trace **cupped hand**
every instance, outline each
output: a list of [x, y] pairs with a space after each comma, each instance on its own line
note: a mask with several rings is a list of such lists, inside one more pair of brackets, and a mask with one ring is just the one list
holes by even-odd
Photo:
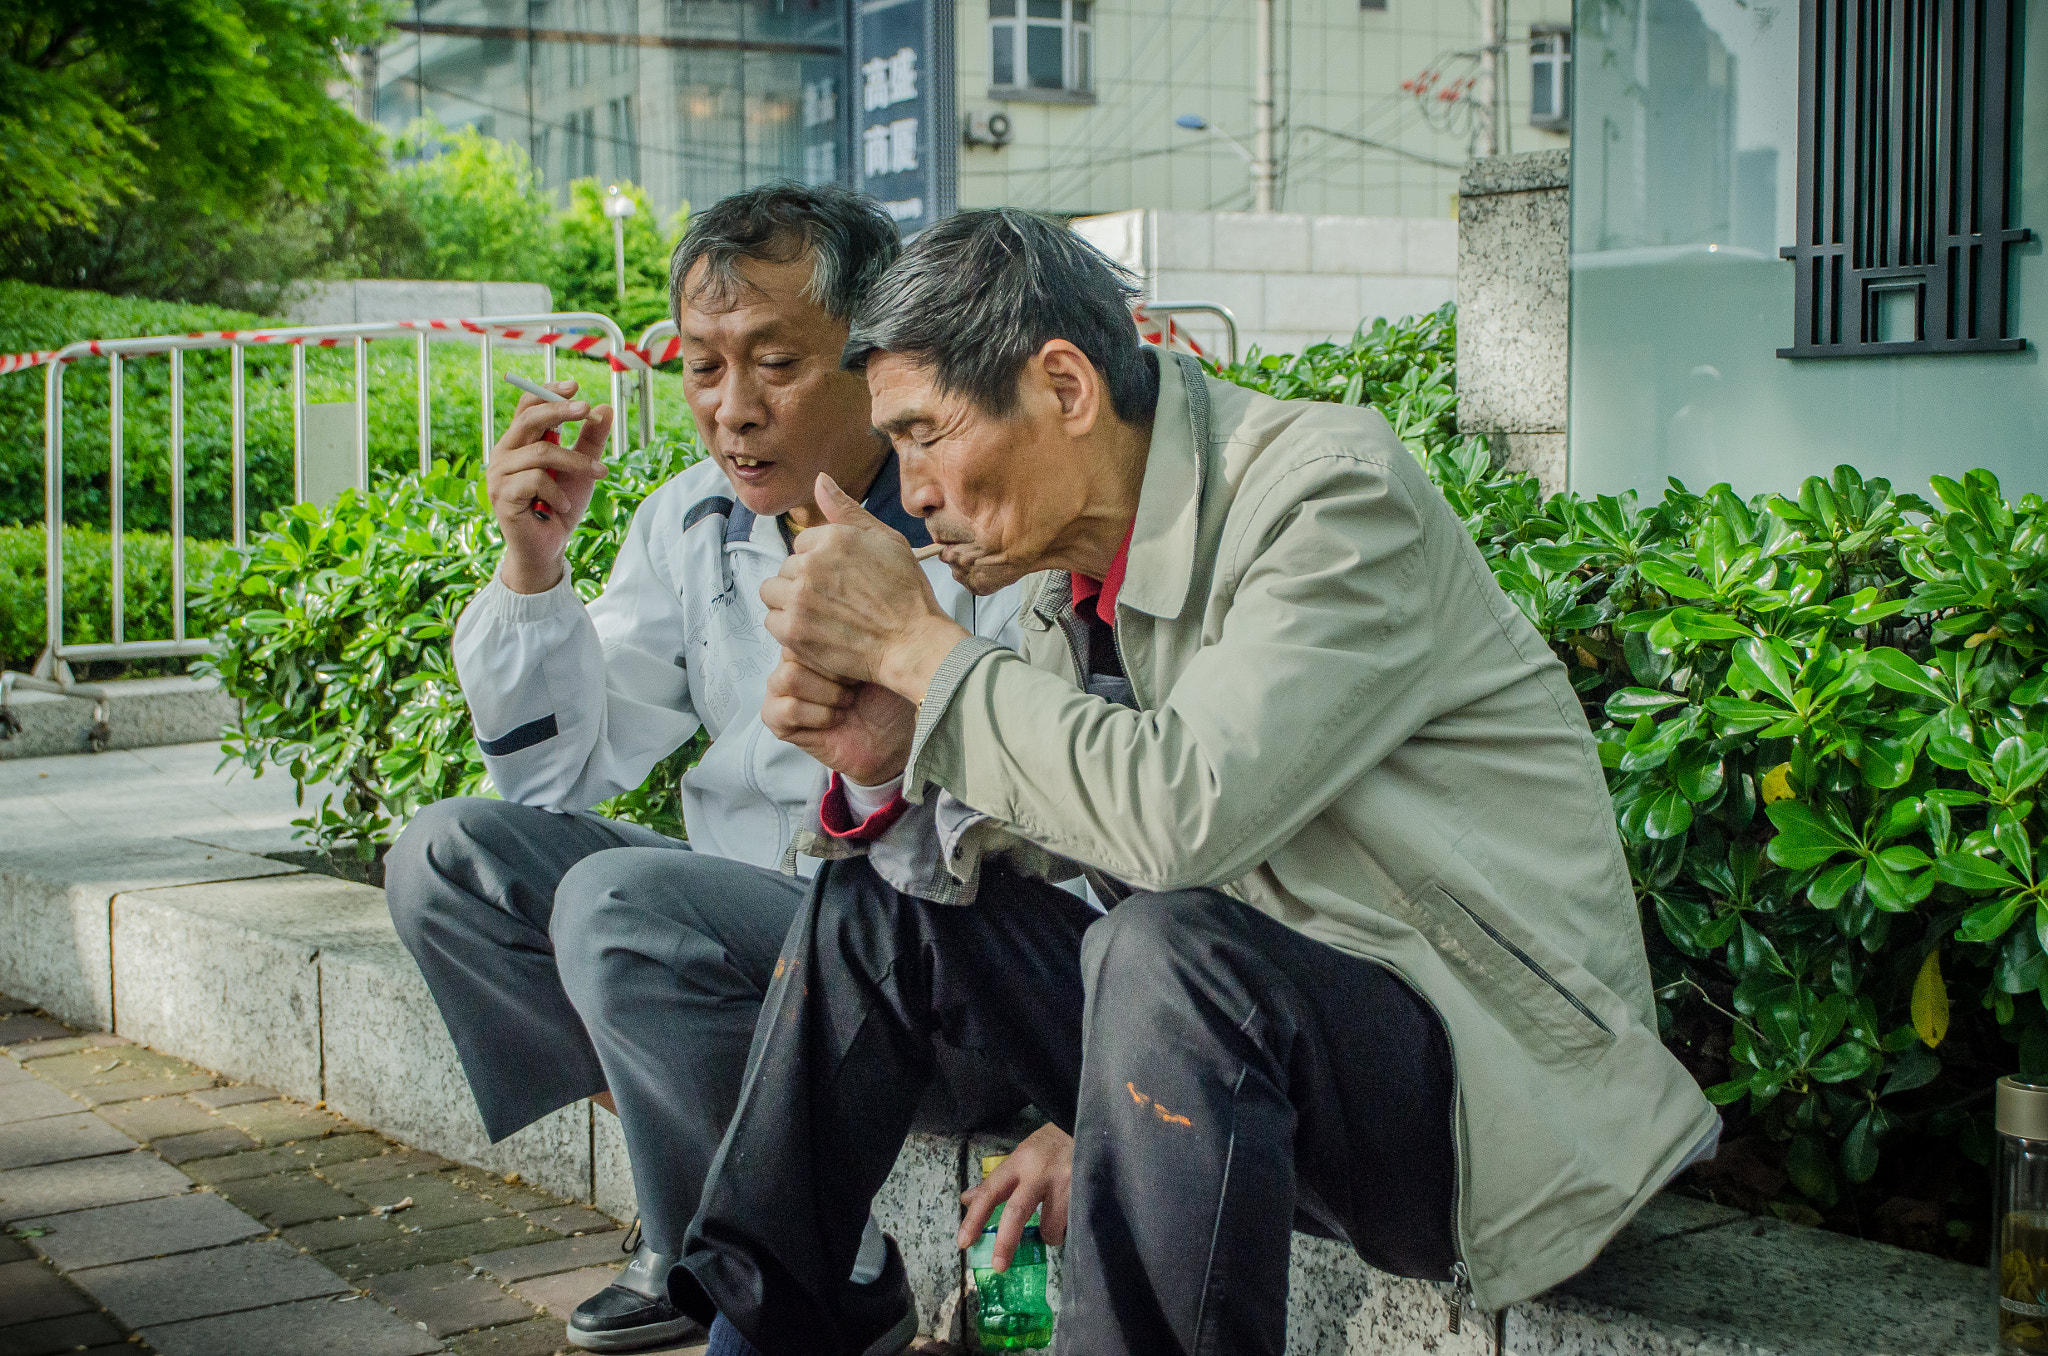
[[879, 683], [913, 702], [921, 699], [931, 671], [966, 631], [945, 614], [903, 536], [845, 494], [828, 475], [818, 476], [816, 499], [828, 522], [804, 531], [776, 576], [764, 582], [759, 593], [769, 609], [765, 627], [801, 663], [816, 672], [852, 682]]
[[916, 706], [878, 684], [843, 681], [814, 671], [786, 650], [769, 679], [761, 718], [770, 732], [853, 781], [871, 787], [888, 781], [903, 772], [915, 727]]
[[1034, 1209], [1040, 1212], [1040, 1236], [1049, 1244], [1060, 1246], [1065, 1240], [1071, 1191], [1073, 1138], [1049, 1123], [1022, 1141], [983, 1181], [960, 1196], [966, 1211], [955, 1242], [963, 1250], [981, 1236], [997, 1204], [1005, 1207], [993, 1246], [995, 1270], [1007, 1271]]
[[[560, 581], [567, 542], [588, 507], [596, 481], [608, 472], [600, 457], [614, 419], [610, 405], [591, 406], [582, 401], [548, 402], [523, 394], [510, 423], [492, 451], [486, 473], [487, 494], [506, 546], [499, 577], [516, 593], [544, 592]], [[581, 427], [573, 446], [561, 445], [555, 431], [562, 424], [581, 420]], [[578, 388], [574, 381], [557, 381], [549, 388], [572, 397]], [[545, 520], [530, 510], [538, 499], [547, 515]]]

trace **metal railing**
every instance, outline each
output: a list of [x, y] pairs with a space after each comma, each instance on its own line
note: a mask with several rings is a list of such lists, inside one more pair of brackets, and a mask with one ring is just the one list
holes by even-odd
[[1234, 312], [1223, 304], [1195, 301], [1182, 302], [1144, 302], [1142, 308], [1147, 315], [1158, 317], [1170, 317], [1174, 315], [1199, 313], [1215, 316], [1225, 328], [1228, 362], [1233, 365], [1239, 360], [1239, 334]]
[[[306, 348], [352, 345], [355, 406], [355, 480], [366, 489], [370, 486], [368, 345], [376, 339], [408, 338], [415, 343], [419, 465], [424, 472], [432, 463], [431, 342], [456, 340], [479, 345], [480, 453], [486, 465], [495, 439], [494, 346], [508, 341], [493, 332], [536, 329], [561, 335], [597, 331], [616, 355], [627, 351], [617, 322], [597, 312], [567, 312], [536, 315], [494, 316], [466, 322], [381, 322], [79, 342], [60, 349], [45, 370], [46, 645], [29, 675], [9, 674], [0, 689], [0, 707], [14, 687], [105, 701], [101, 688], [73, 682], [68, 661], [194, 656], [212, 651], [211, 640], [186, 635], [184, 354], [192, 351], [230, 349], [231, 425], [231, 527], [234, 546], [247, 545], [247, 401], [244, 354], [247, 348], [290, 346], [294, 500], [304, 500], [306, 479]], [[110, 642], [66, 644], [63, 629], [64, 430], [66, 368], [75, 360], [97, 356], [109, 359]], [[168, 353], [172, 636], [132, 641], [125, 634], [124, 482], [125, 478], [124, 378], [126, 363], [139, 356]], [[609, 374], [609, 399], [618, 410], [626, 388], [616, 364]], [[556, 344], [538, 341], [546, 380], [555, 376]], [[621, 417], [612, 432], [615, 455], [626, 451], [626, 422]]]

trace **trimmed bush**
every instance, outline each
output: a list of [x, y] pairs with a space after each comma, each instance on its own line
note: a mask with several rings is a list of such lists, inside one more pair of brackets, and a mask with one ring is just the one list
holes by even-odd
[[[45, 646], [45, 540], [41, 527], [0, 527], [0, 668], [26, 671]], [[69, 528], [64, 534], [65, 638], [74, 644], [111, 641], [111, 535]], [[125, 561], [124, 635], [131, 640], [165, 638], [171, 636], [171, 550], [168, 535], [128, 532], [123, 541]], [[189, 635], [205, 635], [193, 607], [226, 546], [223, 542], [188, 538], [186, 545]]]
[[[478, 479], [437, 463], [431, 474], [391, 478], [366, 495], [345, 490], [332, 510], [304, 504], [265, 517], [263, 534], [247, 549], [226, 554], [201, 606], [222, 639], [219, 653], [198, 667], [218, 674], [226, 690], [244, 701], [243, 719], [223, 750], [260, 774], [265, 765], [283, 765], [300, 785], [327, 781], [335, 786], [295, 825], [323, 851], [350, 844], [367, 860], [423, 805], [449, 796], [487, 792], [487, 782], [448, 643], [463, 609], [495, 572], [500, 543]], [[695, 442], [661, 441], [624, 459], [612, 458], [571, 547], [569, 563], [585, 600], [599, 593], [633, 512], [646, 494], [702, 455]], [[682, 836], [677, 780], [701, 751], [701, 738], [663, 762], [639, 790], [608, 803], [599, 811]]]

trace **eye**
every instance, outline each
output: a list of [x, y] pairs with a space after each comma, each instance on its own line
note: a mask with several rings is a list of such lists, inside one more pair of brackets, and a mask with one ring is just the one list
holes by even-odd
[[705, 363], [703, 364], [689, 364], [688, 369], [691, 374], [697, 376], [704, 376], [716, 371], [717, 363]]

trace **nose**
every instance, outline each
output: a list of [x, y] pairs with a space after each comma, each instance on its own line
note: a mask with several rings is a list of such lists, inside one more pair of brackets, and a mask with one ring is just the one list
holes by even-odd
[[742, 435], [763, 427], [767, 421], [768, 411], [758, 385], [753, 379], [750, 364], [729, 363], [717, 388], [714, 418], [721, 429], [733, 434]]
[[919, 517], [930, 517], [944, 506], [944, 494], [936, 478], [929, 474], [924, 464], [924, 458], [915, 454], [905, 455], [899, 452], [899, 490], [902, 501], [908, 512]]

